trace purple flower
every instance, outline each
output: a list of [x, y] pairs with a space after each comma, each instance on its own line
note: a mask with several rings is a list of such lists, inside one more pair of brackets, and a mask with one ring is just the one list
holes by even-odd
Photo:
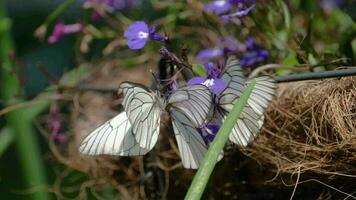
[[219, 39], [217, 46], [218, 47], [212, 48], [208, 48], [200, 51], [197, 56], [200, 61], [204, 63], [205, 62], [216, 59], [222, 56], [228, 56], [228, 55], [236, 53], [243, 50], [244, 49], [244, 45], [240, 44], [235, 38], [231, 36], [227, 36], [227, 37]]
[[212, 123], [207, 123], [209, 124], [203, 124], [199, 129], [198, 127], [198, 131], [201, 135], [203, 139], [207, 146], [208, 145], [214, 140], [214, 139], [220, 128], [220, 125]]
[[268, 57], [269, 55], [268, 51], [262, 48], [257, 45], [254, 38], [252, 37], [250, 37], [245, 40], [245, 49], [246, 49], [244, 53], [240, 59], [240, 64], [244, 67], [249, 67], [257, 63], [265, 61]]
[[130, 49], [136, 50], [141, 49], [143, 48], [149, 39], [157, 41], [165, 41], [169, 39], [165, 36], [160, 35], [156, 33], [156, 29], [154, 26], [150, 28], [148, 26], [145, 22], [141, 21], [136, 21], [128, 27], [125, 31], [124, 35], [127, 39], [127, 43]]
[[204, 10], [208, 12], [212, 12], [217, 15], [223, 14], [224, 13], [231, 9], [231, 5], [232, 6], [229, 1], [225, 0], [216, 0], [209, 3], [204, 6]]
[[203, 62], [220, 57], [223, 55], [224, 55], [224, 50], [221, 48], [206, 48], [208, 49], [201, 50], [198, 54], [197, 56], [199, 60]]
[[195, 77], [189, 80], [187, 84], [190, 85], [195, 85], [199, 84], [204, 85], [209, 88], [211, 92], [217, 95], [218, 95], [224, 90], [226, 86], [225, 82], [221, 79], [219, 78], [220, 76], [220, 70], [211, 63], [204, 64], [204, 65], [208, 73], [208, 76], [206, 77]]
[[63, 22], [60, 22], [56, 24], [51, 35], [49, 36], [48, 41], [48, 42], [52, 44], [57, 42], [62, 37], [65, 35], [72, 34], [77, 32], [81, 32], [83, 30], [83, 26], [79, 23], [65, 25]]
[[229, 20], [233, 21], [234, 23], [236, 17], [243, 17], [247, 15], [251, 12], [251, 10], [255, 8], [256, 5], [250, 0], [215, 0], [205, 5], [204, 10], [208, 12], [212, 12], [217, 15], [221, 16], [221, 17], [224, 21]]
[[221, 17], [226, 20], [233, 19], [231, 18], [238, 17], [243, 17], [249, 14], [256, 6], [257, 5], [253, 4], [252, 5], [246, 8], [238, 9], [237, 8], [236, 12], [230, 14], [222, 15]]

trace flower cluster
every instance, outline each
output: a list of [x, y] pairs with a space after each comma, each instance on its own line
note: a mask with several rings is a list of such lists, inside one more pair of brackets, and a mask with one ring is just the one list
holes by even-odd
[[215, 14], [220, 16], [222, 19], [226, 20], [230, 20], [236, 17], [243, 17], [247, 15], [254, 9], [256, 5], [252, 1], [248, 0], [215, 0], [205, 5], [204, 10], [208, 12], [211, 12]]
[[149, 27], [145, 22], [141, 21], [137, 21], [133, 23], [125, 30], [124, 36], [127, 38], [127, 43], [129, 48], [135, 50], [142, 49], [145, 45], [149, 39], [156, 41], [165, 41], [169, 39], [167, 38], [169, 37], [158, 34], [155, 26]]
[[244, 43], [239, 43], [236, 39], [231, 36], [224, 38], [219, 40], [217, 47], [213, 48], [208, 48], [200, 51], [197, 56], [201, 62], [207, 62], [211, 60], [215, 60], [223, 56], [225, 57], [234, 54], [241, 54], [240, 60], [240, 64], [244, 67], [249, 67], [257, 63], [265, 61], [269, 55], [268, 51], [257, 45], [254, 38], [252, 37], [247, 38]]
[[269, 55], [268, 51], [264, 49], [257, 45], [254, 38], [252, 37], [248, 37], [250, 38], [247, 38], [244, 44], [245, 46], [245, 51], [241, 58], [240, 57], [240, 62], [241, 66], [245, 67], [249, 67], [257, 63], [265, 61], [268, 57]]

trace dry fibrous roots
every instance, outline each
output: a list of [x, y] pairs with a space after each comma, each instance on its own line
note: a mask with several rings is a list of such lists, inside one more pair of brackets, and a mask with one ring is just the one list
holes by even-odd
[[267, 113], [263, 130], [254, 143], [244, 152], [249, 156], [253, 158], [263, 165], [271, 165], [274, 172], [287, 173], [292, 173], [314, 172], [329, 175], [356, 175], [356, 77], [346, 77], [348, 78], [296, 82], [280, 84], [276, 96]]
[[[241, 152], [256, 161], [271, 172], [264, 180], [270, 179], [272, 174], [293, 174], [307, 172], [311, 172], [328, 176], [337, 175], [356, 175], [356, 77], [333, 79], [318, 81], [307, 81], [279, 84], [277, 93], [265, 116], [265, 124], [262, 131], [253, 144]], [[58, 160], [70, 168], [80, 171], [89, 175], [91, 181], [80, 187], [82, 197], [86, 188], [100, 188], [101, 185], [110, 184], [119, 192], [123, 199], [132, 199], [147, 198], [147, 194], [144, 188], [145, 183], [149, 182], [150, 176], [145, 169], [154, 166], [160, 169], [164, 175], [163, 194], [174, 192], [182, 197], [194, 175], [194, 171], [184, 169], [180, 163], [179, 155], [171, 129], [167, 128], [161, 135], [156, 147], [149, 154], [154, 155], [154, 159], [101, 156], [97, 157], [84, 156], [79, 154], [77, 148], [82, 138], [98, 125], [118, 113], [119, 110], [113, 111], [112, 103], [116, 99], [109, 95], [104, 95], [93, 92], [83, 92], [76, 95], [72, 109], [71, 124], [72, 139], [67, 146], [59, 151], [58, 146], [52, 146], [52, 150]], [[212, 181], [223, 181], [214, 185], [215, 190], [225, 192], [227, 181], [234, 181], [226, 172], [240, 170], [238, 166], [231, 166], [244, 161], [235, 158], [230, 154], [220, 161]], [[228, 183], [232, 188], [230, 192], [235, 193], [237, 185]], [[236, 176], [236, 181], [241, 178]]]

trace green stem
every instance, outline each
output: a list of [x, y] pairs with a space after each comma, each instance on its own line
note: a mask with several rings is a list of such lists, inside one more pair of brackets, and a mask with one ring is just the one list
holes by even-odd
[[14, 141], [15, 138], [13, 129], [9, 127], [5, 127], [0, 130], [0, 157], [2, 156], [11, 145]]
[[[30, 118], [26, 116], [27, 114], [23, 109], [19, 109], [6, 114], [5, 118], [8, 124], [14, 131], [18, 156], [20, 160], [22, 171], [27, 187], [32, 188], [46, 185], [45, 170], [36, 136]], [[7, 17], [5, 8], [5, 0], [0, 0], [0, 21], [2, 26], [0, 28], [0, 57], [1, 65], [0, 70], [1, 78], [0, 87], [1, 85], [0, 93], [1, 97], [5, 102], [6, 105], [10, 105], [14, 103], [22, 102], [24, 100], [19, 99], [22, 93], [21, 90], [20, 83], [15, 74], [16, 71], [9, 55], [13, 50], [14, 52], [10, 30], [11, 24], [11, 20]], [[49, 199], [49, 194], [43, 191], [38, 191], [31, 194], [31, 199], [36, 200], [45, 200]]]
[[245, 107], [255, 85], [256, 82], [254, 78], [247, 87], [242, 95], [234, 106], [232, 110], [228, 115], [225, 121], [216, 136], [216, 137], [211, 144], [206, 154], [198, 171], [195, 176], [191, 185], [185, 198], [187, 200], [199, 200], [202, 196], [211, 174], [217, 162], [218, 158], [222, 151], [237, 120]]
[[65, 1], [54, 10], [47, 18], [44, 23], [45, 26], [47, 26], [51, 23], [56, 19], [57, 19], [59, 15], [63, 13], [70, 5], [76, 1], [77, 0], [67, 0]]

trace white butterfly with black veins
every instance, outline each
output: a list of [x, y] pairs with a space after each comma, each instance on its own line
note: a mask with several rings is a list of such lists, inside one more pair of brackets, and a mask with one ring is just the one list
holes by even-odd
[[[273, 98], [276, 85], [275, 81], [272, 77], [265, 76], [256, 78], [256, 83], [250, 96], [248, 102], [236, 123], [229, 138], [234, 143], [243, 147], [247, 145], [254, 140], [263, 125], [264, 117], [264, 113], [268, 105]], [[226, 84], [226, 88], [222, 91], [220, 95], [216, 96], [214, 100], [215, 104], [215, 112], [222, 124], [231, 110], [232, 110], [233, 106], [240, 97], [244, 91], [249, 82], [242, 73], [242, 70], [237, 59], [230, 57], [227, 61], [221, 78], [223, 79]]]
[[172, 122], [173, 128], [184, 167], [197, 169], [207, 150], [207, 146], [202, 137], [197, 130], [205, 121], [212, 104], [212, 96], [208, 88], [202, 85], [196, 85], [183, 87], [173, 92], [169, 97], [166, 103], [158, 91], [153, 91], [142, 85], [128, 82], [123, 82], [119, 88], [119, 93], [123, 93], [123, 105], [125, 111], [106, 122], [88, 135], [84, 139], [80, 144], [79, 151], [84, 154], [93, 155], [99, 155], [103, 154], [125, 156], [143, 155], [150, 151], [156, 143], [158, 138], [160, 126], [160, 119], [161, 115], [165, 110], [169, 112]]

